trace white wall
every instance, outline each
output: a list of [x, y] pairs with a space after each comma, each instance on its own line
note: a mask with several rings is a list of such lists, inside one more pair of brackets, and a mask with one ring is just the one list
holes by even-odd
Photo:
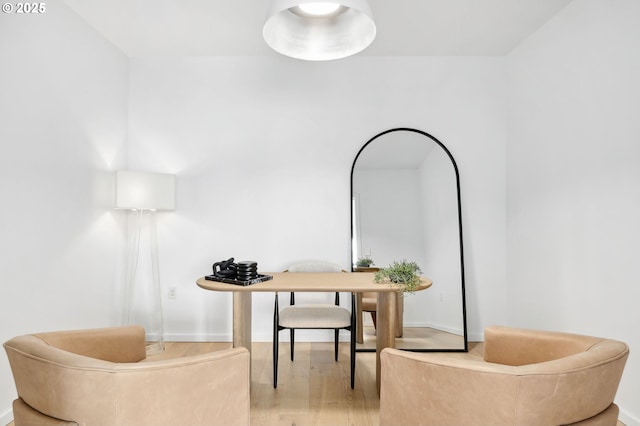
[[[325, 258], [350, 269], [350, 205], [349, 180], [352, 161], [361, 146], [380, 131], [399, 126], [415, 127], [433, 134], [450, 148], [461, 170], [467, 268], [467, 288], [470, 331], [478, 338], [486, 324], [505, 322], [505, 142], [505, 75], [503, 58], [409, 58], [357, 57], [330, 63], [307, 63], [276, 56], [265, 58], [131, 58], [129, 163], [135, 168], [177, 173], [177, 211], [164, 215], [159, 231], [163, 286], [177, 286], [177, 299], [166, 302], [168, 338], [230, 339], [231, 304], [229, 295], [205, 292], [194, 284], [195, 279], [208, 273], [213, 262], [232, 256], [239, 260], [256, 260], [262, 272], [283, 270], [290, 261], [308, 258]], [[273, 295], [256, 295], [254, 302], [254, 340], [270, 340]]]
[[[0, 14], [0, 193], [2, 198], [0, 212], [0, 270], [2, 294], [0, 298], [0, 342], [24, 333], [70, 328], [108, 326], [114, 323], [114, 288], [118, 261], [118, 218], [110, 212], [111, 169], [122, 163], [127, 129], [127, 59], [65, 7], [48, 1], [44, 15], [16, 15]], [[12, 418], [9, 407], [16, 394], [7, 359], [3, 354], [0, 358], [0, 424], [7, 424]]]
[[631, 352], [617, 398], [622, 410], [621, 420], [628, 425], [640, 425], [640, 335], [637, 328], [640, 323], [638, 261], [640, 234], [640, 86], [640, 2], [633, 0], [582, 0], [573, 2], [508, 56], [509, 100], [509, 139], [507, 151], [507, 222], [508, 226], [507, 263], [509, 322], [514, 325], [583, 333], [620, 339], [630, 344]]

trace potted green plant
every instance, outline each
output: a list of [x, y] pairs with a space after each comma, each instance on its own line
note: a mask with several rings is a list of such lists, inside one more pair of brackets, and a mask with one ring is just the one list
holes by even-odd
[[364, 258], [359, 258], [356, 263], [356, 266], [359, 267], [369, 267], [375, 262], [370, 258], [362, 257]]
[[412, 293], [417, 289], [421, 282], [420, 274], [422, 272], [419, 266], [414, 262], [410, 262], [403, 259], [401, 262], [395, 261], [389, 266], [375, 273], [374, 282], [379, 283], [384, 283], [401, 284], [400, 289], [402, 291]]

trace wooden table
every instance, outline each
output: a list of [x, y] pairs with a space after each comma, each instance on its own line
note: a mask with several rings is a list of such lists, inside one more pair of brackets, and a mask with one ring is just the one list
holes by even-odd
[[[387, 347], [395, 347], [395, 313], [396, 307], [394, 293], [398, 291], [394, 285], [373, 283], [374, 273], [347, 273], [341, 272], [319, 273], [290, 272], [268, 273], [259, 273], [273, 276], [272, 280], [247, 286], [242, 286], [207, 280], [203, 277], [196, 281], [197, 285], [206, 290], [229, 292], [233, 292], [233, 347], [246, 347], [251, 352], [251, 324], [252, 292], [344, 292], [356, 293], [361, 292], [378, 292], [377, 306], [376, 353], [376, 382], [379, 393], [380, 387], [380, 352]], [[423, 290], [431, 286], [432, 282], [424, 277], [423, 282], [417, 290]]]

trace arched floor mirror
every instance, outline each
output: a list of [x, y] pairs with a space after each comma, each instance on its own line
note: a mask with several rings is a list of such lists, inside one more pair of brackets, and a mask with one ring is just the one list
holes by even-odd
[[[413, 128], [395, 128], [380, 133], [366, 142], [355, 157], [351, 172], [351, 216], [352, 272], [371, 271], [389, 266], [392, 262], [406, 260], [416, 262], [424, 275], [433, 281], [432, 287], [423, 291], [399, 296], [399, 324], [396, 340], [396, 348], [422, 352], [438, 351], [463, 352], [468, 350], [465, 299], [465, 288], [459, 174], [455, 160], [445, 145], [428, 133]], [[375, 328], [372, 314], [359, 311], [357, 351], [375, 351]], [[374, 261], [367, 267], [357, 265], [362, 258]]]

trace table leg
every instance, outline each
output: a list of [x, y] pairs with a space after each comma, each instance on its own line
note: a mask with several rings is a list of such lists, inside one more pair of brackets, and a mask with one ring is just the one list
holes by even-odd
[[246, 347], [251, 354], [251, 346], [252, 338], [251, 327], [252, 321], [251, 317], [252, 311], [252, 292], [238, 292], [233, 292], [233, 347]]
[[396, 300], [395, 293], [391, 292], [378, 292], [377, 301], [377, 317], [376, 340], [376, 382], [378, 393], [380, 393], [381, 377], [381, 367], [380, 354], [383, 349], [387, 347], [395, 348], [395, 334]]

